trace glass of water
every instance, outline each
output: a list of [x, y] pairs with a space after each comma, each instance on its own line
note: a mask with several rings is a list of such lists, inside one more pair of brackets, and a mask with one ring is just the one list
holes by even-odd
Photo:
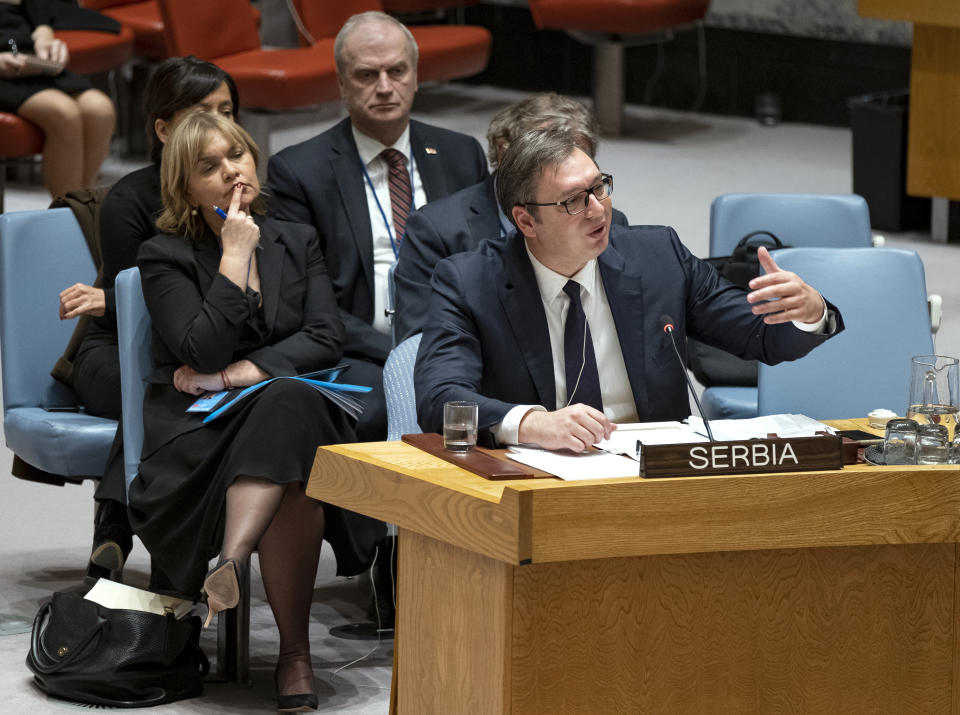
[[475, 402], [457, 401], [444, 403], [443, 439], [445, 450], [459, 452], [466, 452], [474, 449], [477, 440], [478, 406]]
[[935, 424], [923, 424], [918, 427], [916, 450], [916, 464], [941, 464], [950, 462], [951, 443], [948, 438], [947, 426]]
[[895, 418], [888, 421], [886, 425], [885, 439], [883, 445], [884, 463], [888, 465], [901, 464], [916, 464], [916, 449], [918, 430], [918, 423], [912, 419]]
[[938, 355], [918, 355], [911, 358], [910, 390], [907, 417], [915, 420], [920, 424], [944, 425], [948, 431], [948, 439], [954, 439], [958, 412], [960, 408], [960, 359], [953, 357]]

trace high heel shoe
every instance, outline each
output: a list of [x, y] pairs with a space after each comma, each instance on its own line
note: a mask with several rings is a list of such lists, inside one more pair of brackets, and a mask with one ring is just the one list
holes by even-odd
[[203, 593], [206, 599], [208, 611], [202, 628], [207, 628], [215, 614], [234, 607], [238, 604], [240, 597], [239, 561], [235, 559], [222, 560], [206, 575], [203, 585]]
[[100, 578], [119, 580], [121, 572], [132, 546], [132, 533], [127, 517], [125, 505], [109, 499], [99, 502], [95, 522], [93, 545], [84, 580], [91, 584]]
[[310, 667], [311, 675], [310, 679], [312, 684], [312, 666], [309, 653], [300, 651], [280, 655], [275, 673], [275, 686], [277, 690], [277, 712], [306, 712], [318, 710], [319, 701], [318, 697], [314, 692], [283, 695], [279, 694], [280, 685], [277, 677], [280, 666], [286, 662], [297, 660], [304, 660]]

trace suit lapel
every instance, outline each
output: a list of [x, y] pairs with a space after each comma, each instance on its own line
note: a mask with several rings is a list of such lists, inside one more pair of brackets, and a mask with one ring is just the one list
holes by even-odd
[[648, 401], [644, 378], [645, 346], [642, 328], [643, 322], [643, 306], [642, 281], [639, 273], [627, 270], [625, 262], [621, 254], [611, 244], [598, 259], [598, 265], [604, 288], [614, 321], [625, 364], [630, 381], [635, 405], [640, 416], [648, 413]]
[[[351, 131], [351, 124], [349, 118], [338, 124], [338, 131], [332, 146], [333, 156], [330, 160], [331, 171], [335, 177], [343, 207], [347, 217], [346, 225], [349, 227], [372, 297], [374, 280], [372, 230], [366, 198], [366, 186], [362, 171], [360, 158]], [[338, 237], [327, 237], [327, 241], [335, 241]]]
[[199, 284], [208, 288], [219, 271], [220, 259], [221, 255], [218, 237], [207, 227], [203, 236], [194, 246], [195, 257], [198, 267], [199, 274], [203, 277], [204, 281]]
[[494, 191], [493, 174], [484, 181], [482, 192], [477, 192], [470, 204], [466, 218], [470, 235], [477, 241], [496, 238], [500, 236], [500, 227], [498, 207]]
[[435, 143], [431, 143], [427, 127], [421, 123], [411, 120], [410, 125], [410, 135], [412, 151], [415, 158], [416, 166], [428, 202], [445, 196], [451, 193], [447, 186], [444, 168], [445, 157], [439, 152]]
[[500, 283], [499, 292], [501, 303], [522, 356], [534, 383], [541, 404], [549, 410], [556, 409], [555, 381], [553, 371], [553, 360], [546, 317], [533, 268], [527, 255], [522, 237], [515, 232], [508, 236], [503, 250], [507, 268], [506, 280]]
[[280, 286], [284, 260], [286, 253], [283, 242], [279, 240], [282, 233], [273, 231], [269, 226], [263, 226], [261, 221], [257, 223], [261, 223], [261, 247], [257, 252], [257, 257], [261, 283], [261, 293], [263, 300], [264, 316], [268, 331], [272, 331], [275, 324], [280, 300]]

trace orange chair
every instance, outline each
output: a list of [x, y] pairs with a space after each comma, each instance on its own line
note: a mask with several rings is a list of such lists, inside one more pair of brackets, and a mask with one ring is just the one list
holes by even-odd
[[529, 6], [537, 28], [564, 30], [577, 39], [594, 46], [594, 110], [605, 134], [617, 137], [620, 133], [623, 98], [624, 76], [623, 50], [626, 46], [664, 41], [671, 38], [673, 31], [700, 21], [708, 10], [709, 0], [529, 0]]
[[[417, 42], [419, 50], [418, 80], [423, 81], [444, 81], [471, 76], [485, 70], [489, 57], [492, 38], [488, 29], [476, 26], [456, 25], [413, 25], [409, 28]], [[381, 0], [342, 0], [338, 3], [327, 0], [294, 0], [294, 5], [306, 29], [318, 44], [325, 39], [332, 40], [349, 17], [360, 12], [385, 10]]]
[[437, 10], [456, 9], [478, 4], [480, 0], [383, 0], [384, 11], [393, 14], [407, 14], [428, 12]]
[[7, 165], [9, 161], [32, 156], [42, 153], [45, 139], [43, 131], [36, 125], [12, 113], [0, 112], [0, 213], [4, 212], [4, 197]]
[[[243, 107], [249, 110], [244, 119], [244, 125], [253, 136], [265, 157], [269, 156], [269, 133], [265, 125], [264, 112], [288, 110], [307, 107], [338, 99], [339, 92], [333, 56], [333, 40], [325, 41], [314, 47], [270, 50], [262, 48], [255, 20], [249, 11], [249, 0], [158, 0], [167, 45], [174, 56], [193, 55], [216, 64], [231, 75], [236, 82]], [[265, 172], [266, 160], [260, 165]]]
[[67, 68], [77, 74], [92, 74], [111, 71], [124, 65], [132, 57], [134, 41], [134, 32], [128, 27], [123, 25], [119, 34], [107, 32], [72, 30], [56, 31], [56, 36], [66, 44], [70, 56]]
[[[164, 34], [164, 26], [157, 0], [81, 0], [81, 5], [86, 8], [96, 10], [119, 21], [132, 29], [135, 37], [133, 51], [136, 56], [155, 61], [161, 61], [170, 56]], [[255, 21], [259, 26], [260, 16], [259, 10], [251, 6], [250, 11], [253, 15]]]

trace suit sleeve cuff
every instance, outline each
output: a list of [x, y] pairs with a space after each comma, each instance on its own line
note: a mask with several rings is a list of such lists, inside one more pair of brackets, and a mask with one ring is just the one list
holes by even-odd
[[510, 409], [499, 424], [491, 427], [491, 432], [499, 444], [515, 445], [519, 444], [518, 434], [520, 424], [523, 418], [529, 411], [533, 410], [546, 411], [544, 407], [537, 405], [517, 405]]

